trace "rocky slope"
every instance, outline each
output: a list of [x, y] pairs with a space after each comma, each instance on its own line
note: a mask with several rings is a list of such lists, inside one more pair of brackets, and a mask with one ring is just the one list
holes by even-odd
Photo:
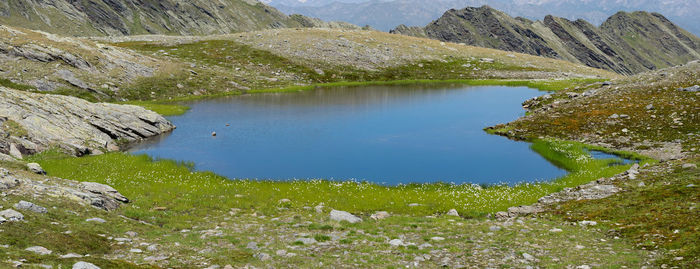
[[10, 0], [0, 3], [0, 23], [69, 35], [85, 36], [104, 35], [161, 34], [216, 34], [284, 27], [296, 27], [300, 24], [273, 8], [254, 0], [223, 0], [219, 1], [207, 0], [184, 1], [172, 0], [155, 1], [131, 0], [72, 1], [66, 0], [51, 1], [33, 0]]
[[20, 159], [25, 155], [36, 153], [55, 146], [71, 151], [77, 155], [96, 154], [106, 150], [118, 150], [120, 141], [132, 141], [157, 135], [171, 130], [175, 127], [160, 115], [137, 106], [109, 104], [105, 103], [93, 103], [74, 97], [31, 93], [0, 87], [0, 154], [6, 160], [8, 155]]
[[623, 74], [634, 74], [681, 64], [700, 58], [700, 38], [682, 29], [658, 13], [636, 12], [632, 13], [620, 12], [611, 17], [598, 27], [583, 20], [572, 21], [548, 15], [543, 21], [532, 21], [521, 18], [513, 18], [506, 14], [487, 6], [477, 8], [453, 9], [446, 12], [442, 17], [423, 28], [401, 26], [392, 31], [394, 33], [433, 38], [439, 40], [511, 51], [567, 60], [593, 67], [611, 70]]
[[540, 137], [556, 137], [568, 140], [584, 141], [589, 144], [596, 144], [609, 148], [618, 148], [641, 153], [659, 160], [673, 160], [695, 155], [700, 151], [700, 137], [697, 130], [700, 125], [700, 109], [698, 105], [700, 94], [700, 61], [694, 61], [684, 65], [641, 74], [605, 83], [563, 91], [526, 101], [524, 105], [531, 113], [509, 124], [495, 127], [496, 133], [519, 139], [534, 139]]

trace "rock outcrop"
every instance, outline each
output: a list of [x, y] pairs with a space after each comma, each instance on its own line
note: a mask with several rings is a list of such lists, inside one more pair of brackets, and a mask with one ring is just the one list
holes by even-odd
[[619, 12], [608, 19], [599, 27], [580, 19], [575, 21], [547, 15], [543, 21], [533, 21], [522, 18], [513, 18], [506, 14], [487, 6], [477, 8], [469, 7], [460, 10], [452, 9], [446, 12], [442, 17], [423, 28], [400, 26], [392, 31], [392, 33], [431, 38], [445, 41], [561, 59], [590, 66], [614, 71], [621, 74], [633, 74], [683, 64], [700, 58], [700, 38], [679, 27], [660, 14], [644, 12]]
[[119, 149], [119, 142], [127, 142], [134, 141], [164, 133], [174, 129], [173, 125], [164, 118], [156, 113], [137, 106], [102, 103], [93, 103], [74, 97], [33, 93], [26, 92], [0, 87], [0, 153], [17, 157], [42, 151], [53, 146], [57, 146], [78, 155], [92, 154]]
[[[50, 197], [78, 202], [83, 205], [88, 205], [105, 210], [109, 211], [117, 209], [123, 203], [128, 203], [129, 200], [111, 187], [103, 184], [95, 183], [79, 182], [56, 178], [43, 178], [39, 181], [32, 178], [11, 172], [5, 168], [0, 168], [0, 191], [5, 194], [12, 194], [24, 197]], [[46, 213], [48, 209], [23, 201], [14, 206], [19, 210], [29, 210], [40, 213]], [[23, 219], [22, 214], [10, 209], [4, 211], [1, 216], [10, 221], [18, 221]]]

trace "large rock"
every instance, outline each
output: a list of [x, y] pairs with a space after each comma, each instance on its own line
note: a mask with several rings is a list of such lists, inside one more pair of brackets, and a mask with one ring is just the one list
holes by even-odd
[[83, 189], [96, 194], [100, 194], [111, 197], [120, 202], [128, 203], [130, 201], [126, 197], [121, 194], [115, 189], [110, 186], [98, 183], [90, 182], [81, 182], [79, 186]]
[[36, 213], [40, 213], [43, 214], [48, 212], [46, 208], [42, 207], [30, 202], [24, 201], [20, 201], [14, 205], [14, 209], [15, 208], [19, 210], [28, 210]]
[[28, 162], [27, 167], [29, 170], [30, 171], [37, 174], [45, 175], [46, 173], [44, 169], [37, 163], [29, 163]]
[[101, 268], [91, 263], [80, 261], [73, 265], [72, 269], [99, 269]]
[[47, 248], [40, 246], [32, 246], [34, 247], [29, 247], [24, 250], [28, 251], [33, 252], [40, 255], [49, 255], [53, 252], [52, 251], [47, 249]]
[[23, 214], [11, 209], [7, 209], [7, 210], [0, 211], [0, 217], [4, 218], [7, 221], [13, 222], [25, 220]]
[[20, 180], [11, 175], [9, 171], [3, 168], [0, 168], [0, 190], [10, 189], [20, 185]]
[[158, 135], [174, 129], [173, 125], [164, 118], [156, 113], [137, 106], [102, 103], [93, 103], [74, 97], [32, 93], [0, 87], [0, 118], [13, 121], [26, 131], [26, 137], [16, 137], [12, 136], [0, 138], [0, 143], [10, 143], [9, 152], [1, 152], [16, 157], [21, 157], [20, 143], [23, 150], [29, 153], [34, 153], [56, 145], [73, 152], [78, 155], [107, 150], [117, 150], [118, 146], [115, 140], [134, 141]]
[[[102, 184], [89, 182], [85, 183], [62, 179], [54, 178], [37, 181], [30, 178], [25, 178], [13, 174], [4, 168], [0, 168], [0, 190], [11, 189], [27, 197], [42, 196], [57, 197], [62, 199], [75, 201], [109, 211], [117, 209], [121, 204], [130, 201], [112, 187]], [[40, 207], [32, 207], [31, 205], [20, 202], [18, 206], [22, 208], [30, 208], [41, 211]]]
[[330, 218], [331, 220], [340, 222], [342, 221], [346, 221], [350, 223], [355, 223], [360, 222], [363, 220], [362, 219], [348, 212], [336, 210], [332, 210], [330, 213]]

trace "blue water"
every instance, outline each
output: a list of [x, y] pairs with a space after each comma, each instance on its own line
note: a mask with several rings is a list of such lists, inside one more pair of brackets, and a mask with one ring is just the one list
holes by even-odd
[[624, 159], [617, 155], [600, 151], [594, 150], [590, 150], [589, 153], [593, 159], [613, 159], [617, 162], [613, 163], [613, 165], [624, 165], [631, 164], [639, 162], [638, 160]]
[[147, 154], [154, 157], [194, 162], [196, 170], [207, 170], [234, 179], [265, 179], [280, 180], [303, 179], [355, 180], [391, 185], [403, 183], [442, 182], [463, 183], [516, 183], [551, 179], [567, 174], [531, 150], [528, 143], [511, 141], [503, 137], [488, 134], [483, 131], [484, 127], [511, 121], [523, 115], [522, 101], [543, 94], [536, 90], [522, 87], [408, 86], [374, 86], [364, 87], [321, 89], [294, 93], [260, 94], [238, 96], [185, 103], [192, 109], [184, 115], [168, 118], [178, 127], [173, 133], [139, 144], [130, 152]]

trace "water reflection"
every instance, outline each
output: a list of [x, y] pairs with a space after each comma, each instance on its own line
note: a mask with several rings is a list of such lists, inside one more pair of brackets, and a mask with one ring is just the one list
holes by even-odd
[[[529, 144], [486, 134], [482, 129], [488, 126], [513, 120], [525, 113], [519, 103], [542, 93], [532, 89], [504, 87], [424, 86], [385, 86], [321, 89], [295, 93], [246, 95], [187, 103], [193, 108], [186, 115], [169, 118], [179, 127], [171, 134], [139, 144], [131, 151], [169, 159], [193, 161], [199, 170], [209, 170], [231, 178], [270, 179], [280, 180], [317, 178], [342, 180], [353, 179], [388, 184], [419, 182], [492, 183], [509, 183], [549, 179], [564, 175], [564, 171], [552, 165], [529, 149]], [[218, 132], [216, 137], [211, 136], [212, 131]]]

